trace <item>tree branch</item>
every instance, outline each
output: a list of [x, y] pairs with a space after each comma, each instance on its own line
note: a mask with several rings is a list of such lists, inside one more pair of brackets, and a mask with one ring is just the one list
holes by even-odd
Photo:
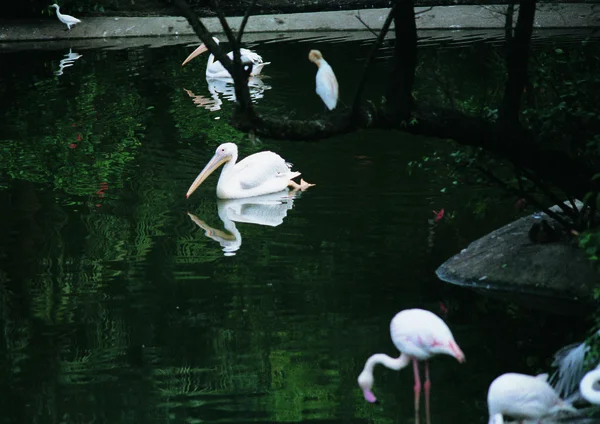
[[394, 27], [395, 33], [395, 41], [392, 73], [386, 93], [386, 103], [390, 106], [386, 113], [388, 115], [388, 120], [407, 121], [409, 119], [413, 105], [412, 91], [416, 66], [417, 50], [417, 35], [413, 1], [411, 0], [394, 0], [392, 4], [396, 6], [393, 10]]
[[184, 17], [186, 18], [196, 34], [207, 47], [211, 53], [215, 56], [230, 73], [233, 66], [233, 63], [227, 55], [213, 39], [213, 35], [210, 32], [198, 18], [191, 8], [190, 8], [185, 0], [172, 0], [181, 11]]
[[[396, 5], [394, 4], [391, 9], [385, 22], [376, 40], [373, 44], [368, 58], [365, 64], [364, 68], [354, 99], [352, 113], [353, 117], [358, 117], [360, 110], [360, 105], [365, 85], [368, 79], [369, 73], [371, 67], [377, 52], [388, 31], [394, 16]], [[359, 20], [361, 19], [357, 16]]]
[[[508, 76], [505, 87], [504, 96], [499, 111], [498, 123], [505, 133], [508, 133], [510, 129], [520, 129], [519, 117], [521, 97], [528, 78], [528, 65], [530, 45], [535, 15], [536, 0], [520, 0], [519, 13], [514, 35], [508, 42], [508, 49], [506, 61]], [[509, 15], [505, 18], [509, 20]]]
[[242, 37], [247, 23], [251, 13], [251, 11], [255, 5], [257, 0], [252, 0], [252, 1], [248, 8], [247, 9], [240, 26], [237, 36], [237, 44], [241, 46]]

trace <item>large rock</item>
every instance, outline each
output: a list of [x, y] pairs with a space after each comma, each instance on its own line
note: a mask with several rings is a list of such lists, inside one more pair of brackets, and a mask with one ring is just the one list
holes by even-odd
[[[594, 289], [599, 287], [600, 275], [595, 268], [595, 262], [591, 262], [577, 245], [577, 239], [563, 232], [559, 241], [546, 243], [532, 242], [528, 234], [533, 224], [545, 220], [557, 229], [560, 226], [544, 213], [536, 213], [513, 222], [475, 241], [460, 253], [452, 257], [436, 270], [437, 276], [442, 280], [453, 284], [489, 290], [538, 295], [584, 301], [591, 300]], [[559, 210], [555, 205], [552, 210]]]

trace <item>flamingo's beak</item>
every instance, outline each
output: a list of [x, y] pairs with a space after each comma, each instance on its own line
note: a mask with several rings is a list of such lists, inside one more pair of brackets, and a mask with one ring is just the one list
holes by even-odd
[[197, 56], [207, 51], [208, 49], [204, 43], [203, 43], [187, 57], [184, 61], [181, 66], [183, 66]]

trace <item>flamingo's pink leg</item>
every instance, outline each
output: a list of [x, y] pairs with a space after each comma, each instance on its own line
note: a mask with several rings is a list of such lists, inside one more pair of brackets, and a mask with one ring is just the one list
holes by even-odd
[[431, 384], [429, 376], [429, 372], [428, 361], [425, 361], [425, 378], [424, 389], [425, 393], [426, 415], [426, 420], [427, 424], [430, 424], [430, 390]]
[[421, 382], [419, 373], [418, 362], [416, 358], [413, 358], [414, 382], [415, 380], [414, 389], [414, 395], [415, 417], [415, 424], [419, 424], [419, 406], [421, 386]]

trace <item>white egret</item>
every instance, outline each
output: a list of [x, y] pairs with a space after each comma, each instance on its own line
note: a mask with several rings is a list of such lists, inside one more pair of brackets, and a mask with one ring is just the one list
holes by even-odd
[[320, 51], [316, 50], [311, 50], [308, 57], [310, 61], [316, 64], [318, 68], [316, 76], [316, 92], [321, 98], [329, 110], [333, 110], [337, 104], [339, 92], [339, 88], [337, 80], [332, 68], [323, 57]]
[[505, 416], [520, 420], [540, 420], [544, 418], [556, 417], [562, 411], [566, 412], [577, 413], [577, 411], [572, 405], [561, 398], [547, 381], [548, 374], [541, 374], [536, 376], [514, 373], [506, 373], [496, 378], [489, 387], [487, 398], [489, 417], [489, 424], [503, 424]]
[[217, 186], [217, 197], [221, 199], [231, 199], [251, 197], [282, 191], [289, 187], [302, 190], [314, 185], [301, 180], [301, 184], [295, 183], [292, 179], [300, 175], [300, 172], [291, 172], [291, 165], [277, 154], [269, 151], [260, 152], [249, 156], [237, 163], [238, 149], [234, 143], [224, 143], [217, 148], [214, 156], [200, 173], [190, 187], [186, 195], [186, 199], [195, 191], [206, 178], [222, 164], [224, 164]]
[[60, 7], [55, 3], [50, 6], [50, 7], [54, 7], [56, 10], [56, 14], [60, 22], [61, 22], [67, 25], [69, 31], [71, 29], [71, 25], [72, 26], [82, 22], [78, 19], [70, 15], [68, 15], [60, 13]]
[[[240, 51], [242, 63], [250, 63], [253, 65], [249, 76], [256, 76], [260, 74], [264, 66], [271, 63], [269, 62], [264, 62], [261, 56], [254, 52], [245, 48], [241, 48]], [[231, 78], [230, 74], [220, 61], [215, 62], [215, 56], [211, 53], [209, 57], [205, 73], [207, 78]], [[209, 50], [203, 42], [202, 44], [187, 57], [182, 64], [183, 66], [197, 56]], [[233, 51], [228, 53], [228, 57], [233, 61]], [[215, 37], [212, 39], [219, 45], [219, 40]]]
[[455, 341], [451, 331], [441, 318], [429, 311], [421, 309], [411, 309], [402, 311], [395, 315], [390, 324], [390, 330], [392, 341], [401, 354], [397, 359], [382, 353], [375, 354], [368, 358], [362, 371], [358, 378], [358, 383], [366, 400], [372, 403], [376, 401], [376, 397], [371, 390], [374, 382], [373, 371], [375, 365], [380, 364], [394, 370], [400, 370], [412, 362], [415, 382], [414, 389], [415, 423], [419, 423], [419, 403], [421, 388], [421, 381], [419, 373], [418, 361], [425, 361], [425, 381], [424, 385], [427, 423], [430, 424], [429, 398], [431, 385], [429, 377], [428, 359], [437, 354], [444, 354], [452, 356], [461, 363], [465, 361], [465, 356]]

